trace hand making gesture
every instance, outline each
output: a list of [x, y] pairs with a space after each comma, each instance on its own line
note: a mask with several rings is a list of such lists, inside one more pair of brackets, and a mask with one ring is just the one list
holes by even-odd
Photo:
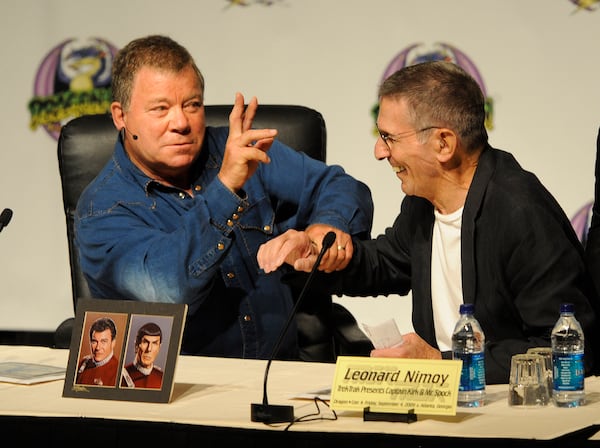
[[251, 129], [258, 105], [256, 97], [252, 98], [246, 109], [244, 107], [244, 96], [240, 93], [236, 93], [235, 103], [229, 117], [230, 127], [222, 165], [218, 175], [222, 183], [234, 192], [239, 191], [256, 170], [259, 162], [266, 163], [270, 162], [267, 152], [270, 148], [278, 131], [274, 129]]

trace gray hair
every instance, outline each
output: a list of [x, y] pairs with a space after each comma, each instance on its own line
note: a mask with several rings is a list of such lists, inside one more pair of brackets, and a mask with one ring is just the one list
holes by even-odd
[[445, 127], [453, 130], [458, 136], [467, 151], [474, 151], [482, 147], [487, 143], [488, 135], [485, 126], [485, 99], [480, 87], [474, 79], [460, 67], [454, 63], [443, 61], [430, 61], [405, 67], [389, 76], [380, 86], [378, 95], [380, 99], [385, 98], [401, 99], [406, 101], [410, 118], [414, 127], [418, 129], [433, 126]]

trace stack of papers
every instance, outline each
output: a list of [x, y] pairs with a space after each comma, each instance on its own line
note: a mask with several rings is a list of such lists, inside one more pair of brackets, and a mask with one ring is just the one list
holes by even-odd
[[17, 362], [0, 362], [0, 382], [5, 382], [21, 384], [32, 384], [56, 380], [64, 379], [65, 375], [65, 368], [41, 364]]

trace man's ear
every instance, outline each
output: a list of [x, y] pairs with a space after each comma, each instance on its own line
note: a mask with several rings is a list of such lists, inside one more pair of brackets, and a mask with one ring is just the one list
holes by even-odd
[[438, 133], [436, 133], [436, 137], [439, 146], [438, 151], [438, 158], [441, 163], [446, 162], [451, 159], [454, 155], [457, 147], [458, 139], [455, 133], [449, 129], [443, 128], [438, 130]]
[[120, 131], [125, 128], [124, 117], [124, 112], [120, 102], [111, 102], [110, 110], [111, 108], [111, 113], [114, 125]]

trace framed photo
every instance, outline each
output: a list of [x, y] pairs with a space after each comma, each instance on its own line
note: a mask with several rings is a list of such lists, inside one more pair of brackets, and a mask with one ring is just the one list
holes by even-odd
[[79, 299], [77, 306], [62, 397], [87, 398], [166, 403], [170, 401], [173, 389], [175, 368], [181, 345], [187, 305], [99, 299]]

